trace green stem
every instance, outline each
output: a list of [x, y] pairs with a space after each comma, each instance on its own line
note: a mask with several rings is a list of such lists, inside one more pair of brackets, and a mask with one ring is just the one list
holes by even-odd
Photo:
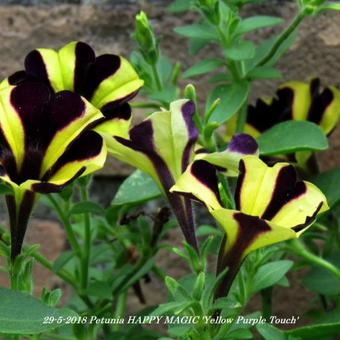
[[[127, 299], [127, 290], [125, 290], [125, 291], [118, 295], [118, 297], [116, 307], [114, 313], [114, 318], [117, 319], [122, 318], [124, 317]], [[119, 323], [118, 323], [113, 326], [113, 328], [116, 332], [119, 328]]]
[[268, 320], [272, 313], [272, 294], [273, 288], [271, 287], [267, 287], [269, 288], [264, 289], [261, 291], [262, 305], [262, 313], [264, 318]]
[[72, 248], [77, 254], [80, 258], [81, 254], [81, 250], [75, 234], [73, 230], [72, 226], [69, 220], [60, 206], [56, 199], [50, 194], [51, 195], [47, 195], [48, 198], [51, 203], [55, 209], [64, 226], [67, 236]]
[[301, 10], [295, 17], [290, 24], [280, 35], [266, 56], [265, 56], [260, 60], [256, 66], [262, 66], [266, 64], [268, 62], [274, 57], [278, 50], [281, 46], [290, 36], [296, 29], [302, 21], [305, 18], [306, 14], [305, 10]]
[[248, 107], [248, 101], [246, 100], [242, 106], [239, 112], [237, 117], [236, 128], [236, 133], [242, 133], [244, 130], [247, 119]]
[[[84, 213], [84, 245], [81, 262], [81, 288], [85, 291], [88, 285], [88, 281], [90, 261], [91, 247], [91, 227], [90, 214], [88, 213]], [[88, 199], [87, 185], [81, 185], [80, 188], [80, 193], [82, 201], [87, 201]]]
[[131, 102], [130, 104], [132, 108], [138, 108], [155, 109], [159, 109], [160, 105], [158, 103], [150, 102]]
[[160, 92], [162, 89], [162, 85], [161, 80], [159, 76], [156, 63], [151, 65], [152, 69], [152, 74], [153, 72], [154, 79], [156, 83], [157, 88]]
[[295, 239], [290, 242], [289, 250], [290, 249], [297, 255], [304, 258], [308, 263], [314, 264], [323, 268], [327, 270], [332, 273], [340, 280], [340, 269], [328, 261], [314, 254], [306, 248], [306, 247], [302, 242], [301, 240]]

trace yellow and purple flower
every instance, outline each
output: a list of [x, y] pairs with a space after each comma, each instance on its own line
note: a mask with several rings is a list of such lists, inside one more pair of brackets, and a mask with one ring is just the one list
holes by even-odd
[[[192, 119], [195, 109], [194, 102], [184, 99], [171, 102], [169, 110], [159, 111], [152, 114], [143, 121], [126, 132], [126, 136], [112, 136], [111, 132], [104, 133], [101, 128], [101, 133], [105, 138], [109, 153], [118, 159], [140, 169], [148, 174], [153, 178], [169, 201], [177, 218], [187, 242], [197, 249], [191, 203], [189, 198], [169, 192], [170, 189], [195, 159], [204, 159], [218, 166], [222, 163], [232, 173], [237, 169], [238, 161], [245, 151], [257, 153], [257, 144], [252, 137], [245, 138], [237, 137], [230, 145], [229, 149], [224, 152], [208, 154], [204, 150], [196, 154], [194, 151], [198, 137], [198, 131]], [[241, 147], [250, 139], [252, 143], [246, 151]], [[239, 142], [239, 148], [235, 148]]]
[[222, 208], [218, 187], [216, 168], [209, 163], [203, 160], [196, 161], [172, 188], [171, 192], [192, 196], [205, 204], [211, 214], [223, 228], [226, 234], [225, 241], [221, 249], [218, 268], [218, 272], [229, 266], [227, 274], [217, 293], [218, 297], [226, 294], [243, 260], [250, 252], [262, 247], [286, 240], [299, 237], [314, 221], [318, 213], [326, 211], [328, 207], [326, 199], [322, 192], [312, 183], [297, 180], [297, 175], [293, 166], [286, 163], [277, 163], [272, 167], [268, 166], [256, 156], [245, 156], [240, 160], [239, 173], [235, 195], [236, 210]]
[[280, 86], [276, 93], [276, 97], [266, 100], [258, 99], [255, 105], [250, 105], [248, 111], [246, 131], [255, 137], [278, 123], [289, 120], [308, 120], [320, 126], [326, 135], [329, 135], [335, 127], [339, 119], [340, 111], [340, 92], [336, 87], [331, 86], [321, 89], [319, 79], [315, 78], [308, 83], [297, 81], [290, 81], [285, 83]]
[[130, 124], [131, 114], [131, 110], [128, 101], [132, 99], [143, 85], [143, 80], [138, 75], [130, 63], [124, 58], [120, 56], [112, 54], [104, 54], [97, 57], [91, 47], [83, 42], [75, 41], [67, 44], [57, 51], [53, 49], [43, 48], [36, 49], [27, 54], [25, 61], [25, 70], [16, 72], [1, 83], [0, 88], [9, 85], [15, 85], [24, 82], [31, 82], [42, 81], [56, 93], [65, 90], [77, 93], [84, 98], [101, 111], [104, 116], [102, 122], [104, 131], [110, 129], [112, 134], [120, 135], [120, 131], [125, 131]]
[[68, 91], [61, 91], [56, 93], [48, 86], [40, 82], [23, 82], [15, 86], [3, 86], [0, 91], [0, 178], [12, 187], [14, 195], [6, 198], [9, 212], [12, 250], [12, 260], [20, 253], [29, 217], [36, 198], [36, 193], [47, 193], [60, 191], [64, 187], [78, 177], [86, 175], [101, 168], [106, 160], [106, 146], [101, 136], [91, 129], [94, 125], [104, 119], [103, 113], [78, 94]]

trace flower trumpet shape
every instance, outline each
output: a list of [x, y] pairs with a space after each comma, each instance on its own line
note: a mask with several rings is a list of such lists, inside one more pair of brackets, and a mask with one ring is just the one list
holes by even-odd
[[221, 205], [218, 190], [216, 171], [212, 165], [202, 160], [195, 162], [191, 168], [183, 175], [185, 182], [181, 177], [171, 191], [188, 195], [188, 194], [205, 203], [212, 215], [224, 229], [226, 237], [221, 249], [218, 264], [218, 273], [228, 266], [229, 268], [224, 280], [216, 293], [216, 297], [226, 295], [243, 260], [250, 252], [262, 247], [286, 240], [299, 237], [314, 221], [318, 213], [323, 212], [328, 209], [326, 199], [322, 192], [311, 183], [297, 180], [296, 172], [293, 166], [286, 163], [277, 163], [271, 168], [255, 156], [245, 156], [239, 163], [239, 173], [235, 195], [236, 210], [225, 209]]
[[332, 86], [320, 90], [320, 80], [316, 78], [307, 83], [296, 81], [290, 81], [285, 83], [280, 86], [276, 93], [276, 97], [268, 100], [258, 99], [255, 106], [249, 106], [246, 129], [248, 133], [256, 137], [261, 133], [278, 123], [288, 120], [307, 120], [319, 125], [325, 134], [329, 135], [335, 127], [339, 119], [340, 109], [340, 92], [336, 87]]
[[74, 92], [85, 98], [94, 106], [100, 109], [105, 117], [102, 121], [101, 127], [105, 130], [110, 129], [112, 134], [119, 135], [121, 131], [125, 131], [130, 123], [131, 113], [128, 101], [134, 97], [143, 85], [143, 80], [139, 78], [136, 72], [130, 63], [124, 58], [120, 56], [111, 54], [104, 54], [96, 57], [92, 48], [87, 43], [74, 41], [67, 44], [57, 51], [53, 49], [41, 48], [32, 51], [25, 57], [25, 71], [19, 71], [15, 73], [1, 83], [0, 87], [5, 87], [9, 84], [14, 85], [27, 81], [32, 82], [41, 81], [51, 88], [55, 93], [66, 90]]
[[192, 117], [194, 113], [194, 105], [191, 101], [185, 100], [179, 100], [171, 103], [169, 111], [160, 111], [152, 114], [139, 124], [126, 131], [126, 137], [118, 136], [113, 136], [109, 129], [103, 133], [103, 129], [100, 129], [105, 138], [109, 153], [120, 160], [142, 170], [147, 173], [153, 178], [167, 198], [177, 218], [181, 228], [188, 243], [197, 249], [191, 205], [190, 200], [179, 195], [170, 193], [169, 190], [175, 183], [176, 179], [182, 174], [194, 156], [194, 146], [198, 137], [198, 132], [193, 122]]
[[153, 178], [169, 201], [177, 218], [187, 242], [197, 249], [195, 233], [190, 199], [169, 191], [170, 189], [195, 159], [204, 159], [218, 166], [223, 164], [232, 172], [236, 171], [240, 157], [245, 153], [257, 154], [257, 144], [252, 137], [244, 135], [237, 136], [230, 144], [229, 149], [224, 152], [209, 154], [205, 152], [201, 152], [195, 155], [194, 148], [199, 135], [192, 118], [195, 110], [193, 102], [186, 100], [178, 100], [171, 103], [169, 111], [161, 111], [153, 113], [141, 123], [130, 129], [127, 138], [106, 134], [105, 138], [109, 153], [115, 157], [136, 167], [147, 173]]
[[63, 187], [77, 178], [95, 171], [103, 166], [106, 158], [106, 147], [101, 136], [90, 128], [97, 122], [103, 119], [103, 114], [86, 100], [73, 92], [65, 91], [54, 93], [49, 87], [40, 82], [23, 82], [16, 86], [3, 87], [0, 91], [0, 178], [13, 188], [14, 196], [6, 196], [10, 220], [11, 244], [12, 260], [20, 253], [26, 230], [28, 220], [36, 198], [36, 193], [47, 193], [60, 191]]
[[[279, 123], [290, 120], [295, 120], [300, 121], [307, 120], [320, 126], [326, 135], [330, 135], [336, 126], [339, 119], [340, 111], [340, 92], [336, 87], [332, 86], [321, 88], [319, 79], [315, 78], [308, 83], [297, 81], [290, 81], [282, 84], [278, 89], [274, 98], [264, 99], [258, 99], [255, 105], [250, 105], [248, 109], [247, 122], [245, 128], [245, 132], [256, 138], [262, 133]], [[314, 166], [313, 163], [307, 164], [312, 154], [311, 152], [298, 152], [288, 158], [304, 168]], [[228, 126], [227, 134], [231, 136], [235, 127], [236, 120]], [[287, 159], [286, 157], [282, 156], [283, 160]]]

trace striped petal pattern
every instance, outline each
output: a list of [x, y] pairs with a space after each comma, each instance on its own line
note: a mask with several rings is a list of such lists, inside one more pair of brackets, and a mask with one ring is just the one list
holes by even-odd
[[193, 122], [192, 117], [194, 113], [194, 104], [188, 100], [179, 100], [171, 103], [169, 111], [160, 111], [152, 114], [139, 124], [130, 129], [127, 136], [113, 136], [108, 133], [103, 133], [101, 127], [100, 129], [104, 136], [110, 154], [122, 161], [140, 169], [149, 174], [155, 181], [163, 192], [167, 197], [179, 222], [187, 241], [195, 247], [197, 247], [193, 225], [191, 207], [189, 199], [169, 192], [169, 190], [174, 184], [177, 178], [182, 174], [194, 157], [193, 149], [198, 137], [198, 132]]
[[[26, 214], [26, 218], [20, 217], [27, 221], [31, 210], [26, 207], [33, 207], [35, 193], [46, 193], [59, 191], [66, 185], [78, 177], [100, 169], [106, 160], [106, 147], [102, 137], [91, 129], [99, 121], [103, 119], [103, 114], [86, 100], [73, 92], [67, 91], [55, 92], [48, 86], [40, 82], [23, 82], [18, 85], [3, 87], [0, 91], [0, 178], [12, 186], [15, 194], [13, 199], [8, 199], [9, 208], [19, 214]], [[19, 216], [10, 215], [13, 240], [23, 240], [26, 226], [18, 226]], [[16, 249], [13, 257], [17, 256], [22, 244], [13, 245]]]
[[228, 291], [242, 261], [253, 250], [279, 242], [298, 237], [313, 223], [318, 213], [325, 212], [328, 208], [326, 199], [322, 192], [311, 183], [298, 180], [296, 172], [293, 166], [287, 163], [278, 163], [271, 167], [255, 156], [250, 155], [242, 157], [239, 164], [239, 174], [235, 194], [236, 211], [223, 208], [218, 195], [218, 184], [215, 167], [203, 159], [193, 163], [188, 171], [177, 182], [172, 191], [192, 196], [205, 203], [210, 212], [223, 228], [227, 236], [220, 253], [219, 266], [219, 272], [228, 266], [229, 270], [218, 292], [217, 297], [224, 295]]
[[100, 125], [97, 130], [102, 129], [105, 133], [111, 128], [111, 135], [120, 135], [122, 131], [126, 133], [130, 122], [131, 114], [128, 105], [128, 101], [134, 97], [143, 84], [143, 80], [140, 79], [131, 64], [124, 58], [118, 55], [108, 54], [101, 55], [96, 57], [95, 53], [89, 45], [83, 42], [71, 42], [57, 51], [52, 49], [40, 48], [32, 51], [25, 57], [25, 71], [21, 71], [17, 72], [5, 80], [0, 84], [0, 88], [25, 82], [33, 82], [42, 81], [56, 93], [67, 90], [78, 94], [84, 97], [95, 107], [101, 110], [104, 116], [102, 120], [97, 123]]
[[238, 168], [240, 160], [247, 155], [259, 155], [258, 146], [254, 138], [246, 134], [235, 134], [225, 151], [219, 152], [208, 153], [200, 151], [195, 156], [194, 162], [191, 163], [170, 191], [185, 194], [204, 203], [211, 210], [217, 209], [222, 207], [218, 186], [218, 180], [215, 170], [222, 171], [228, 176], [237, 176], [239, 172]]
[[327, 135], [331, 133], [338, 121], [340, 112], [340, 92], [336, 87], [332, 86], [327, 87], [321, 90], [319, 79], [312, 79], [309, 84], [297, 81], [290, 81], [281, 85], [276, 93], [276, 97], [268, 100], [258, 99], [255, 106], [249, 106], [248, 113], [247, 126], [246, 131], [256, 136], [270, 128], [276, 124], [288, 120], [308, 120], [319, 125]]

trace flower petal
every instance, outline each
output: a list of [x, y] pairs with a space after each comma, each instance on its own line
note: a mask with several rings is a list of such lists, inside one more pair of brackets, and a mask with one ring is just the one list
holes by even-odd
[[205, 153], [198, 153], [195, 158], [205, 160], [210, 163], [219, 167], [219, 169], [225, 169], [227, 176], [237, 176], [239, 172], [238, 170], [239, 164], [240, 159], [246, 155], [258, 155], [259, 151], [258, 146], [255, 139], [249, 135], [241, 133], [243, 134], [237, 134], [233, 136], [226, 150], [221, 152]]
[[218, 179], [216, 173], [216, 168], [208, 162], [204, 160], [197, 160], [192, 163], [183, 174], [177, 181], [175, 185], [170, 189], [170, 192], [179, 193], [191, 197], [200, 201], [204, 203], [208, 208], [210, 210], [221, 208], [222, 204], [221, 203], [218, 186]]
[[97, 107], [102, 108], [113, 103], [119, 104], [128, 100], [136, 94], [138, 90], [142, 87], [144, 83], [142, 79], [140, 79], [138, 75], [130, 63], [124, 58], [119, 56], [106, 54], [97, 57], [95, 62], [91, 67], [88, 74], [86, 83], [88, 84], [85, 94], [86, 98], [91, 98], [91, 102]]
[[28, 75], [45, 81], [57, 92], [65, 90], [74, 91], [92, 102], [92, 104], [99, 108], [103, 108], [107, 105], [119, 105], [134, 96], [143, 84], [143, 82], [138, 76], [131, 64], [125, 59], [119, 56], [110, 54], [102, 55], [96, 58], [94, 52], [90, 46], [82, 42], [71, 42], [63, 47], [58, 51], [51, 49], [37, 49], [29, 53], [25, 60], [25, 68]]
[[319, 79], [313, 79], [311, 82], [311, 91], [313, 98], [311, 105], [309, 110], [307, 119], [319, 125], [323, 130], [326, 134], [330, 134], [335, 127], [339, 119], [340, 109], [340, 91], [336, 87], [332, 86], [326, 88], [320, 93], [319, 89], [320, 83]]
[[98, 170], [103, 167], [106, 159], [106, 147], [100, 135], [93, 131], [85, 131], [74, 141], [45, 176], [41, 182], [31, 182], [26, 184], [30, 184], [31, 190], [42, 193], [59, 191], [68, 184], [78, 177], [84, 176]]
[[50, 108], [50, 117], [54, 131], [53, 137], [50, 142], [45, 153], [41, 169], [41, 178], [48, 171], [65, 151], [68, 146], [86, 129], [87, 129], [97, 121], [103, 118], [102, 113], [83, 98], [74, 93], [65, 91], [56, 94], [55, 98], [52, 102]]
[[274, 223], [261, 219], [255, 216], [251, 216], [237, 211], [225, 209], [217, 209], [210, 212], [213, 216], [221, 225], [227, 234], [227, 238], [225, 252], [228, 252], [230, 257], [235, 257], [239, 263], [239, 261], [252, 251], [259, 248], [297, 237], [297, 234], [291, 229], [279, 226]]
[[308, 219], [315, 215], [315, 212], [321, 208], [321, 212], [327, 210], [326, 198], [318, 188], [307, 182], [297, 181], [297, 175], [295, 169], [290, 165], [286, 163], [277, 163], [273, 167], [269, 167], [262, 161], [256, 157], [246, 156], [240, 163], [240, 174], [237, 185], [235, 197], [237, 208], [244, 213], [254, 216], [258, 216], [264, 219], [269, 220], [278, 225], [289, 228], [306, 223], [306, 219]]
[[112, 136], [119, 136], [125, 138], [129, 138], [129, 133], [128, 133], [131, 122], [131, 109], [129, 104], [125, 103], [111, 111], [102, 112], [105, 116], [105, 120], [97, 125], [94, 130], [103, 135], [109, 144], [109, 140], [112, 139]]

